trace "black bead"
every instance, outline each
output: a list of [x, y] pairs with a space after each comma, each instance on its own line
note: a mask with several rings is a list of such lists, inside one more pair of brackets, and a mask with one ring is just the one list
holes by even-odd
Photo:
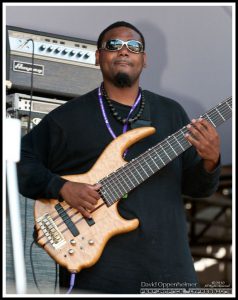
[[[107, 102], [110, 109], [113, 115], [116, 119], [124, 124], [127, 122], [127, 119], [120, 116], [119, 115], [109, 98], [102, 84], [101, 89], [102, 87], [102, 93]], [[142, 113], [144, 109], [145, 103], [145, 99], [142, 91], [140, 88], [140, 92], [142, 93], [141, 97], [141, 101], [140, 108], [137, 114], [134, 118], [130, 118], [128, 121], [130, 124], [139, 119], [142, 114]]]

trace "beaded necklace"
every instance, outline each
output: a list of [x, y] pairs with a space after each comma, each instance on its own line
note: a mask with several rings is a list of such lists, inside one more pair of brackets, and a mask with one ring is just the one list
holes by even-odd
[[[115, 140], [116, 136], [110, 124], [106, 114], [105, 108], [103, 103], [102, 94], [102, 90], [101, 92], [102, 84], [101, 87], [98, 88], [98, 97], [102, 114], [104, 119], [105, 125], [106, 123], [107, 128], [111, 135]], [[127, 131], [128, 127], [128, 121], [130, 118], [131, 113], [132, 113], [140, 101], [141, 99], [141, 92], [140, 92], [136, 100], [129, 113], [125, 123], [122, 124], [124, 124], [123, 129], [123, 133], [125, 133]], [[123, 155], [125, 157], [127, 153], [128, 150], [126, 150]]]
[[[103, 95], [106, 100], [111, 111], [113, 116], [120, 122], [123, 124], [129, 123], [130, 124], [134, 122], [140, 118], [143, 112], [145, 105], [145, 101], [143, 93], [140, 88], [139, 96], [138, 97], [141, 95], [141, 103], [140, 108], [137, 114], [134, 118], [130, 118], [129, 116], [133, 112], [129, 113], [129, 114], [127, 118], [122, 118], [118, 113], [113, 105], [113, 104], [109, 97], [108, 96], [103, 84], [101, 86], [101, 91]], [[137, 105], [138, 103], [136, 103], [137, 100], [135, 102]]]

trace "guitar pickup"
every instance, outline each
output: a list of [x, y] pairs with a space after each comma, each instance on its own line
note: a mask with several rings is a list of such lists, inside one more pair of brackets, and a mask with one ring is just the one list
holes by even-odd
[[59, 202], [56, 206], [55, 204], [55, 209], [56, 209], [59, 215], [62, 219], [74, 237], [78, 236], [80, 234], [77, 228], [69, 216]]

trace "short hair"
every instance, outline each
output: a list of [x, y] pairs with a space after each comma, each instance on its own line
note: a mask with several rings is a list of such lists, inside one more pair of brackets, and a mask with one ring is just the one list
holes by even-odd
[[121, 27], [126, 27], [131, 29], [138, 33], [140, 35], [143, 46], [143, 49], [145, 49], [145, 40], [143, 34], [133, 25], [127, 22], [123, 21], [119, 21], [110, 25], [102, 31], [100, 35], [99, 36], [97, 43], [97, 48], [100, 49], [102, 45], [102, 41], [105, 34], [110, 30], [114, 28]]

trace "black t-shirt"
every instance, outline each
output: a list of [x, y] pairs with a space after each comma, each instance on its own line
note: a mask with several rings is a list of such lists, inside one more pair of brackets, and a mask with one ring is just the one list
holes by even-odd
[[[196, 153], [195, 149], [191, 147], [150, 178], [129, 193], [128, 198], [119, 201], [118, 209], [121, 216], [128, 219], [139, 218], [140, 224], [138, 228], [130, 232], [112, 237], [107, 243], [99, 260], [95, 265], [87, 269], [83, 269], [76, 277], [75, 288], [100, 291], [106, 293], [140, 293], [140, 289], [151, 283], [157, 283], [157, 287], [178, 287], [177, 283], [196, 283], [197, 281], [189, 246], [187, 234], [187, 227], [183, 201], [181, 195], [185, 194], [197, 197], [204, 197], [210, 195], [217, 189], [220, 167], [210, 174], [203, 169], [202, 162]], [[20, 192], [31, 199], [44, 198], [57, 198], [60, 189], [65, 181], [59, 176], [70, 174], [81, 174], [89, 171], [104, 149], [113, 139], [105, 124], [97, 95], [97, 89], [59, 107], [50, 113], [27, 135], [23, 137], [22, 142], [21, 160], [18, 166]], [[149, 106], [151, 126], [157, 130], [154, 134], [138, 142], [130, 147], [125, 158], [128, 162], [189, 123], [189, 119], [181, 106], [173, 100], [155, 94], [144, 90], [145, 100]], [[107, 104], [103, 99], [110, 125], [117, 136], [122, 133], [123, 125], [113, 117]], [[131, 107], [113, 101], [114, 106], [121, 116], [127, 117]], [[65, 287], [69, 286], [69, 274], [66, 269], [60, 268], [60, 284]]]

